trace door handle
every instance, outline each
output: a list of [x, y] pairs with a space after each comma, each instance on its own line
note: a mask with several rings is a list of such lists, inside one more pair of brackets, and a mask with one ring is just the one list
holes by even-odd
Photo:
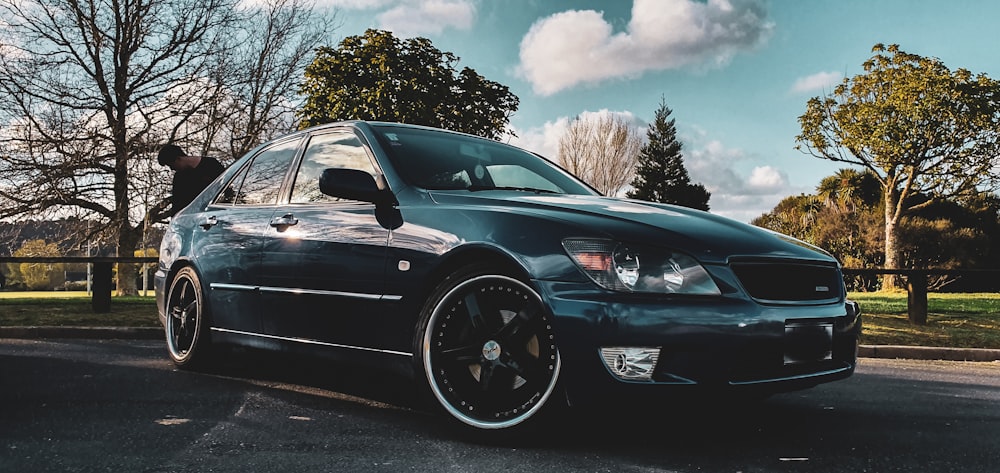
[[294, 218], [293, 214], [289, 213], [284, 215], [280, 217], [273, 218], [270, 223], [270, 226], [275, 227], [286, 227], [298, 224], [298, 219]]
[[214, 226], [218, 224], [217, 217], [213, 215], [205, 218], [203, 222], [199, 224], [203, 229], [207, 230]]

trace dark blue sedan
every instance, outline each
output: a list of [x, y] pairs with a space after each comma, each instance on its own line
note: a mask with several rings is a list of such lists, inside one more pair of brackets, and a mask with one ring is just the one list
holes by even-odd
[[613, 406], [637, 397], [706, 390], [756, 395], [805, 388], [853, 374], [861, 325], [859, 307], [847, 300], [839, 263], [826, 252], [783, 235], [692, 209], [602, 196], [570, 174], [535, 154], [490, 140], [437, 129], [389, 123], [344, 122], [307, 129], [262, 145], [235, 163], [172, 221], [162, 242], [155, 288], [170, 357], [180, 367], [196, 366], [213, 357], [212, 345], [237, 345], [330, 356], [340, 360], [402, 370], [412, 374], [433, 401], [457, 421], [480, 431], [523, 428], [555, 406], [611, 399]]

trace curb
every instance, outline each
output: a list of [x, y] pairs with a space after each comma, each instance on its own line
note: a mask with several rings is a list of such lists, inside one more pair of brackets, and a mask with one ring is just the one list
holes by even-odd
[[[0, 338], [33, 339], [57, 338], [74, 339], [127, 339], [158, 340], [163, 338], [163, 329], [159, 327], [70, 327], [48, 326], [27, 326], [25, 327], [0, 327]], [[875, 358], [962, 361], [989, 362], [1000, 361], [1000, 349], [956, 348], [884, 345], [859, 345], [858, 356], [864, 358]]]
[[962, 348], [950, 348], [915, 346], [877, 345], [860, 345], [858, 357], [877, 358], [887, 358], [929, 360], [962, 361], [988, 362], [995, 361], [1000, 361], [1000, 350], [994, 349]]

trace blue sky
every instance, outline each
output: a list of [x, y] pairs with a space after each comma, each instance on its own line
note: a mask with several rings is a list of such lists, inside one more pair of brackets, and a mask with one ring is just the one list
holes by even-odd
[[426, 36], [440, 49], [458, 55], [460, 67], [469, 66], [489, 79], [505, 84], [520, 98], [520, 107], [510, 122], [519, 136], [513, 143], [555, 159], [559, 135], [574, 116], [593, 113], [621, 113], [643, 125], [652, 119], [662, 97], [673, 111], [686, 165], [693, 181], [703, 183], [711, 192], [711, 211], [746, 222], [773, 208], [785, 196], [814, 192], [819, 181], [844, 166], [812, 157], [793, 149], [807, 100], [828, 91], [843, 78], [859, 74], [875, 43], [898, 44], [907, 52], [941, 59], [951, 70], [962, 68], [1000, 78], [997, 27], [1000, 16], [1000, 2], [964, 0], [610, 0], [318, 0], [320, 5], [337, 7], [342, 25], [331, 39], [331, 47], [345, 36], [361, 34], [368, 28], [388, 29], [400, 37]]

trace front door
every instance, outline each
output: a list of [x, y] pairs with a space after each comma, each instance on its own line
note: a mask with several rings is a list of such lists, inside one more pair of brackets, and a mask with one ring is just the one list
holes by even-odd
[[283, 182], [295, 155], [299, 139], [276, 144], [263, 150], [238, 171], [204, 212], [196, 215], [198, 226], [194, 228], [192, 255], [197, 269], [209, 286], [207, 292], [213, 327], [256, 334], [260, 329], [259, 294], [257, 290], [260, 270], [261, 246]]
[[323, 170], [329, 168], [360, 169], [375, 175], [377, 171], [360, 139], [351, 130], [343, 129], [316, 134], [310, 138], [295, 177], [288, 204], [277, 207], [266, 230], [261, 265], [261, 291], [264, 332], [276, 336], [315, 341], [365, 349], [378, 348], [384, 301], [384, 270], [389, 231], [376, 220], [374, 204], [333, 198], [320, 192], [318, 181]]

